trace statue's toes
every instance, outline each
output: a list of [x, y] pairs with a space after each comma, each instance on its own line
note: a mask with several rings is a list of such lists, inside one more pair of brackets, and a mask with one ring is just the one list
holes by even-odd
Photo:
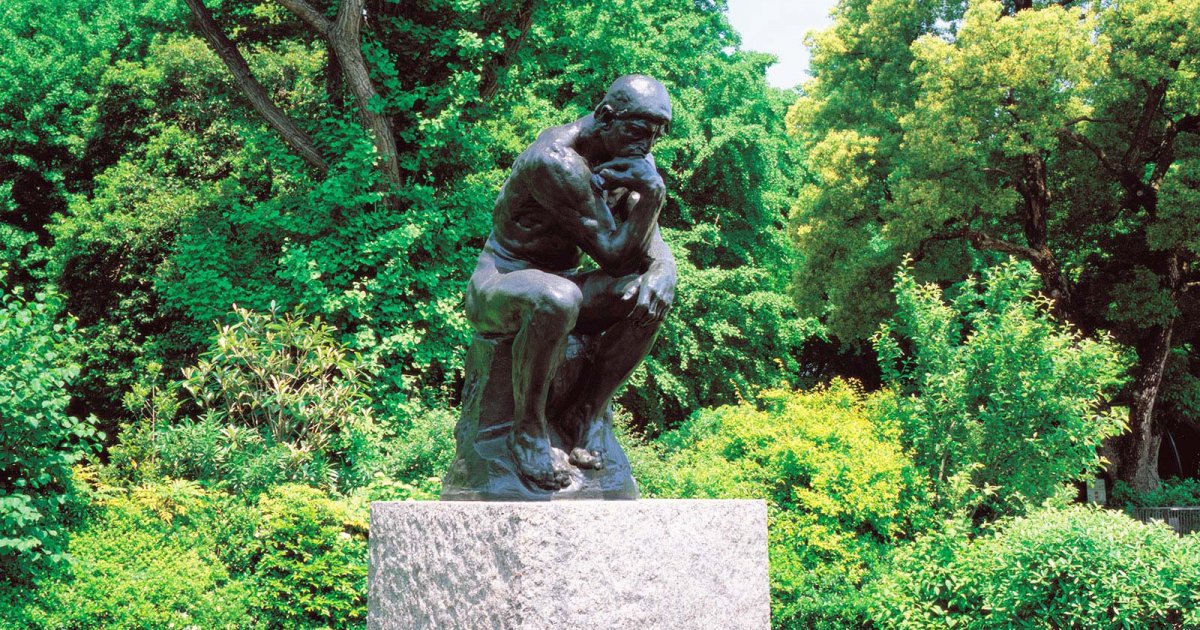
[[561, 477], [559, 472], [554, 470], [543, 470], [527, 476], [536, 485], [544, 489], [552, 491], [560, 489], [566, 485], [562, 483]]
[[570, 457], [570, 462], [574, 465], [580, 468], [593, 469], [599, 469], [603, 468], [603, 461], [599, 452], [582, 448], [573, 448]]
[[567, 488], [571, 483], [571, 477], [569, 471], [556, 471], [555, 478], [557, 485], [557, 489]]

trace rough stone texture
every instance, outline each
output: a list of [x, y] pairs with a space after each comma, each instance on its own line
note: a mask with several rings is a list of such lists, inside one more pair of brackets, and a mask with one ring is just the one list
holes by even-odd
[[[572, 468], [572, 485], [557, 492], [527, 485], [516, 471], [506, 440], [511, 428], [514, 407], [512, 377], [512, 337], [494, 337], [476, 335], [467, 355], [461, 414], [455, 430], [457, 446], [455, 459], [444, 479], [441, 499], [446, 500], [536, 501], [571, 499], [635, 499], [639, 495], [628, 460], [613, 434], [611, 408], [601, 411], [606, 420], [603, 438], [603, 468], [599, 470], [583, 470]], [[549, 417], [554, 418], [567, 406], [579, 380], [586, 377], [591, 366], [591, 338], [573, 333], [568, 339], [564, 360], [552, 382], [546, 409]], [[555, 455], [566, 462], [565, 439], [552, 424], [550, 434]]]
[[767, 629], [770, 623], [766, 507], [762, 501], [643, 500], [639, 501], [578, 501], [543, 503], [425, 502], [376, 502], [371, 507], [368, 624], [369, 629], [505, 629], [538, 630], [554, 628], [679, 629]]

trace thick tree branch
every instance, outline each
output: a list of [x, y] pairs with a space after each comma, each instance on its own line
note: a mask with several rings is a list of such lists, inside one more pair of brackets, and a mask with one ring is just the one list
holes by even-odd
[[1200, 133], [1200, 114], [1188, 114], [1175, 123], [1179, 132]]
[[224, 33], [216, 23], [211, 13], [201, 0], [185, 0], [194, 17], [202, 35], [230, 71], [236, 84], [254, 108], [291, 148], [299, 154], [324, 177], [328, 171], [328, 167], [309, 136], [292, 122], [290, 118], [272, 102], [264, 87], [253, 76], [246, 61], [236, 46]]
[[340, 64], [346, 85], [354, 98], [363, 124], [371, 132], [382, 162], [381, 167], [387, 180], [396, 188], [403, 185], [395, 137], [389, 120], [380, 112], [382, 99], [372, 83], [367, 65], [361, 49], [361, 28], [364, 17], [364, 0], [342, 0], [335, 18], [332, 22], [317, 11], [305, 0], [278, 0], [280, 4], [288, 8], [325, 40]]
[[[518, 10], [514, 23], [519, 32], [518, 37], [506, 39], [503, 51], [484, 67], [481, 77], [480, 96], [485, 101], [490, 100], [498, 90], [503, 73], [513, 62], [530, 29], [538, 0], [524, 0]], [[503, 24], [498, 30], [503, 31]]]
[[1110, 159], [1104, 149], [1085, 136], [1069, 128], [1064, 128], [1058, 132], [1060, 135], [1073, 141], [1088, 150], [1095, 155], [1100, 162], [1102, 167], [1117, 177], [1123, 176], [1124, 170]]
[[279, 3], [289, 10], [306, 23], [320, 36], [325, 37], [331, 26], [331, 22], [327, 18], [314, 8], [305, 0], [278, 0]]
[[1084, 116], [1080, 116], [1069, 120], [1063, 123], [1064, 127], [1070, 127], [1082, 122], [1101, 123], [1117, 123], [1118, 121], [1111, 119], [1101, 119]]
[[1175, 141], [1180, 133], [1189, 132], [1196, 132], [1200, 127], [1200, 115], [1187, 115], [1177, 121], [1173, 120], [1168, 121], [1163, 137], [1155, 153], [1155, 167], [1150, 177], [1149, 187], [1156, 191], [1160, 188], [1162, 182], [1170, 167], [1175, 162]]
[[1157, 114], [1167, 91], [1168, 83], [1165, 79], [1160, 79], [1157, 84], [1148, 89], [1144, 104], [1128, 148], [1122, 160], [1123, 169], [1128, 171], [1133, 169], [1148, 138], [1150, 128]]
[[966, 238], [976, 249], [998, 251], [1032, 262], [1041, 260], [1039, 252], [1031, 248], [995, 238], [981, 231], [966, 228], [961, 231], [961, 235]]

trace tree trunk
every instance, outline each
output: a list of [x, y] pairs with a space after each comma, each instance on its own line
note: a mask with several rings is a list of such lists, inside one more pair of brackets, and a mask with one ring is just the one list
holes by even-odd
[[363, 19], [363, 0], [343, 0], [335, 19], [326, 32], [330, 46], [335, 52], [342, 67], [346, 83], [357, 104], [359, 113], [365, 125], [372, 133], [382, 161], [382, 169], [387, 179], [394, 187], [401, 188], [403, 184], [396, 141], [389, 118], [381, 113], [382, 100], [370, 78], [368, 69], [362, 53], [360, 31]]
[[398, 188], [404, 184], [399, 163], [399, 157], [394, 133], [389, 120], [379, 110], [382, 104], [380, 96], [371, 80], [361, 48], [361, 29], [364, 17], [364, 0], [341, 0], [335, 19], [331, 21], [318, 11], [306, 0], [277, 0], [312, 28], [315, 33], [325, 40], [341, 67], [345, 84], [354, 98], [360, 117], [365, 127], [372, 133], [375, 145], [381, 159], [380, 167], [389, 183]]
[[1170, 350], [1175, 324], [1173, 320], [1164, 326], [1157, 327], [1144, 353], [1139, 353], [1141, 368], [1135, 382], [1130, 411], [1128, 432], [1119, 437], [1116, 445], [1118, 478], [1130, 484], [1139, 492], [1147, 492], [1157, 488], [1160, 480], [1158, 474], [1158, 454], [1162, 436], [1154, 421], [1154, 410]]

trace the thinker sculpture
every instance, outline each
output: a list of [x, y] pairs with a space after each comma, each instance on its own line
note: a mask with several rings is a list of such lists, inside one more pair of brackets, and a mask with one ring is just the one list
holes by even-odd
[[[616, 80], [594, 112], [569, 124], [546, 130], [517, 158], [494, 206], [493, 229], [466, 290], [466, 315], [478, 332], [468, 356], [462, 416], [457, 428], [458, 455], [444, 482], [443, 499], [533, 500], [575, 496], [581, 498], [636, 498], [637, 492], [625, 456], [613, 437], [611, 403], [614, 394], [646, 355], [674, 298], [677, 267], [658, 230], [657, 221], [666, 190], [650, 151], [671, 123], [671, 106], [665, 87], [650, 76], [628, 75]], [[583, 252], [597, 264], [599, 269], [580, 270]]]

